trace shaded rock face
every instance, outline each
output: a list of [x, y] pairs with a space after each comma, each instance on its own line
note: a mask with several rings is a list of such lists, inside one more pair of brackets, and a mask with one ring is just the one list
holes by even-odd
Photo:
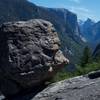
[[22, 21], [16, 22], [11, 22], [3, 24], [0, 28], [0, 84], [2, 93], [6, 96], [12, 95], [15, 94], [24, 89], [30, 88], [37, 85], [46, 80], [47, 80], [53, 76], [56, 71], [60, 69], [63, 65], [67, 63], [68, 60], [64, 57], [61, 51], [59, 50], [60, 42], [56, 32], [52, 24], [46, 21], [39, 19], [33, 19], [35, 20], [25, 21], [27, 22]]
[[93, 53], [93, 56], [95, 60], [99, 60], [100, 58], [100, 42], [96, 47]]
[[38, 94], [32, 99], [30, 100], [100, 100], [100, 71], [96, 71], [98, 72], [92, 72], [85, 76], [81, 76], [66, 80], [62, 81], [61, 81], [57, 83], [52, 84], [49, 86], [44, 90]]

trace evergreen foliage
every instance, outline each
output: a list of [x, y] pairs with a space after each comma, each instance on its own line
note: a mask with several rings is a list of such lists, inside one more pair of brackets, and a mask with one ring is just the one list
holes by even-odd
[[85, 67], [85, 65], [92, 62], [92, 54], [91, 50], [87, 45], [84, 49], [83, 54], [81, 58], [81, 62], [80, 60], [81, 64], [82, 65], [80, 66]]

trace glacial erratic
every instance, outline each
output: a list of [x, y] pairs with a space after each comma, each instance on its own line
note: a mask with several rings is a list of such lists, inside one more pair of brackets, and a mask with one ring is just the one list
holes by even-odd
[[0, 88], [2, 92], [5, 96], [7, 96], [15, 94], [24, 89], [30, 88], [39, 84], [52, 77], [56, 72], [58, 70], [65, 64], [69, 61], [64, 57], [64, 56], [60, 50], [60, 41], [54, 27], [53, 26], [50, 22], [39, 19], [33, 19], [35, 20], [24, 21], [14, 22], [10, 22], [3, 24], [0, 28]]

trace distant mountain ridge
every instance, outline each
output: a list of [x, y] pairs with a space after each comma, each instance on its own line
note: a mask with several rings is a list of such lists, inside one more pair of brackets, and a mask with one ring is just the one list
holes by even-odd
[[96, 43], [97, 44], [99, 44], [100, 42], [100, 21], [96, 23], [95, 23], [93, 27], [94, 40]]
[[88, 18], [86, 21], [81, 24], [80, 23], [80, 28], [82, 35], [87, 39], [85, 40], [89, 41], [93, 40], [94, 36], [92, 32], [93, 25], [96, 23], [94, 22], [90, 19]]
[[93, 47], [97, 47], [95, 46], [100, 43], [100, 20], [99, 22], [95, 22], [91, 19], [87, 19], [86, 21], [82, 23], [81, 21], [79, 24], [81, 33], [84, 38], [85, 36], [85, 38], [89, 44], [93, 46]]
[[75, 14], [71, 12], [66, 9], [58, 8], [48, 8], [36, 6], [36, 5], [26, 0], [0, 0], [0, 24], [1, 24], [5, 22], [12, 21], [27, 20], [36, 18], [39, 19], [43, 19], [49, 21], [53, 24], [57, 31], [61, 41], [62, 45], [61, 44], [61, 49], [62, 49], [64, 53], [69, 55], [69, 60], [71, 57], [71, 60], [76, 62], [78, 60], [75, 58], [80, 58], [78, 57], [82, 54], [81, 53], [84, 43], [82, 37], [80, 33], [76, 14]]

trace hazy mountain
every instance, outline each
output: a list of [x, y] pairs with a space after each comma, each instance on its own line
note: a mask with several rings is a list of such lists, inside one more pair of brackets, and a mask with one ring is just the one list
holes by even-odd
[[84, 38], [85, 36], [85, 38], [90, 45], [94, 48], [96, 47], [96, 45], [100, 43], [100, 21], [96, 23], [92, 20], [90, 19], [88, 19], [84, 22], [80, 21], [79, 24], [81, 33]]
[[84, 36], [88, 42], [92, 42], [94, 39], [94, 35], [92, 31], [93, 27], [93, 26], [95, 23], [95, 22], [88, 18], [86, 21], [82, 22], [82, 21], [79, 23], [82, 36]]
[[65, 54], [69, 54], [69, 58], [73, 58], [73, 62], [74, 60], [76, 63], [77, 59], [75, 58], [79, 58], [80, 54], [81, 54], [82, 48], [84, 44], [82, 36], [80, 34], [78, 25], [77, 18], [76, 14], [73, 13], [65, 9], [58, 8], [52, 9], [54, 8], [48, 8], [36, 6], [35, 4], [31, 3], [26, 0], [0, 0], [0, 24], [1, 24], [5, 22], [11, 21], [26, 20], [35, 18], [44, 19], [51, 22], [55, 27], [57, 31], [60, 38], [62, 44], [62, 48], [61, 48]]
[[100, 21], [98, 22], [97, 23], [93, 25], [93, 29], [92, 32], [94, 36], [94, 38], [95, 44], [99, 44], [100, 42]]

